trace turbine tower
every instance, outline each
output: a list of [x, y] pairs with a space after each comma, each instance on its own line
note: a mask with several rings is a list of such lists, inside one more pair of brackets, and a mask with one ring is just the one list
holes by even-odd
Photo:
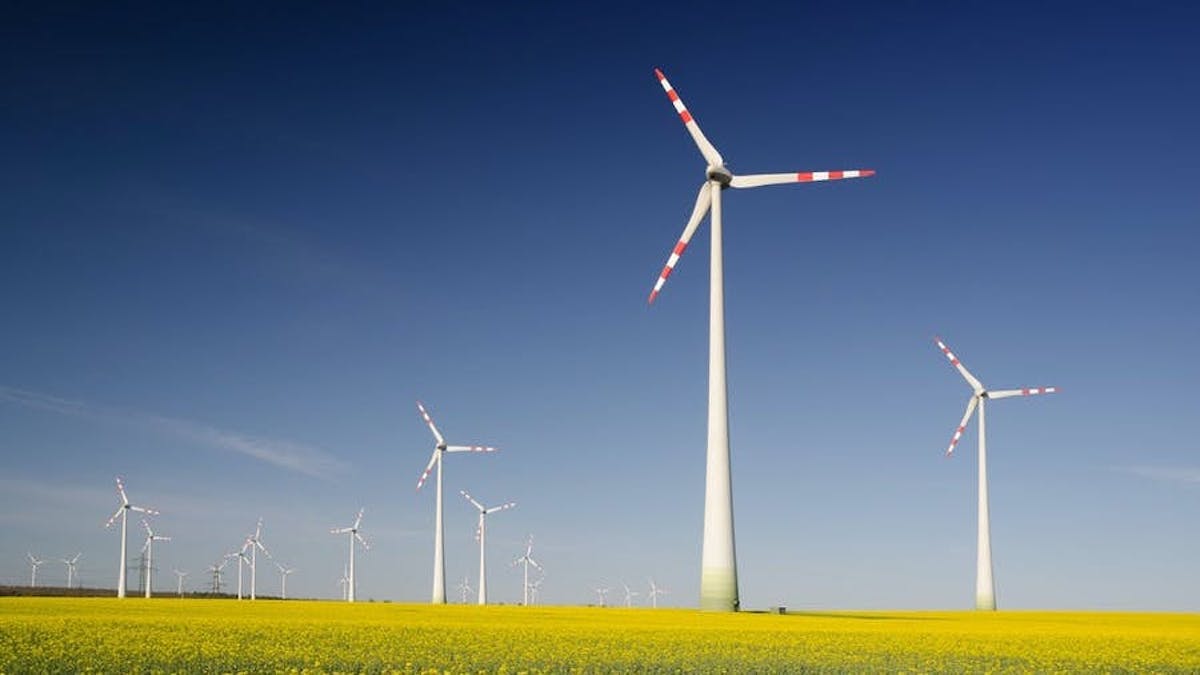
[[124, 488], [122, 478], [116, 477], [116, 486], [122, 503], [118, 509], [108, 521], [105, 526], [107, 528], [111, 527], [119, 517], [121, 521], [121, 540], [120, 559], [118, 571], [118, 581], [117, 598], [126, 598], [127, 562], [127, 519], [129, 510], [149, 515], [159, 515], [159, 511], [134, 505], [130, 503]]
[[355, 602], [356, 591], [355, 576], [355, 543], [356, 539], [363, 547], [364, 551], [370, 549], [369, 544], [359, 533], [363, 513], [363, 509], [360, 509], [352, 526], [331, 529], [331, 534], [349, 534], [349, 560], [346, 599], [350, 602]]
[[523, 595], [523, 605], [527, 607], [530, 603], [530, 597], [531, 587], [529, 579], [529, 568], [531, 564], [539, 571], [544, 573], [544, 570], [538, 562], [532, 558], [532, 544], [533, 538], [530, 534], [527, 540], [527, 547], [525, 553], [514, 560], [512, 566], [523, 564], [524, 570]]
[[478, 599], [478, 605], [487, 605], [486, 570], [486, 559], [485, 555], [486, 545], [486, 516], [500, 511], [515, 507], [515, 503], [511, 502], [495, 507], [487, 508], [474, 499], [465, 491], [459, 491], [479, 512], [478, 530], [480, 549], [480, 569]]
[[144, 543], [143, 550], [146, 555], [146, 577], [144, 598], [152, 598], [153, 558], [153, 542], [158, 541], [167, 542], [171, 541], [171, 537], [156, 535], [151, 528], [147, 520], [142, 519], [142, 523], [147, 535]]
[[974, 412], [978, 409], [978, 519], [977, 544], [976, 610], [996, 610], [990, 538], [990, 526], [986, 456], [985, 405], [987, 401], [1012, 397], [1056, 393], [1057, 387], [1048, 387], [993, 391], [986, 389], [982, 383], [971, 374], [940, 338], [935, 338], [935, 342], [972, 389], [972, 394], [968, 402], [965, 413], [953, 436], [946, 453], [947, 457], [952, 454]]
[[449, 446], [422, 403], [418, 401], [417, 406], [420, 414], [432, 433], [436, 442], [435, 447], [428, 463], [417, 484], [417, 491], [421, 488], [436, 464], [437, 474], [436, 489], [434, 571], [431, 602], [435, 604], [446, 604], [445, 581], [443, 509], [443, 491], [442, 470], [443, 454], [449, 452], [478, 452], [487, 453], [494, 452], [496, 448], [488, 446]]
[[215, 564], [209, 566], [208, 571], [211, 575], [212, 582], [211, 591], [212, 595], [220, 595], [223, 581], [222, 580], [222, 571], [227, 564], [230, 556], [225, 556]]
[[237, 551], [225, 555], [226, 561], [233, 558], [237, 558], [238, 562], [238, 575], [237, 598], [239, 601], [243, 599], [243, 565], [249, 563], [249, 558], [245, 553], [247, 544], [243, 544], [243, 547]]
[[598, 595], [599, 601], [599, 606], [602, 608], [606, 607], [606, 597], [610, 589], [606, 587], [599, 587], [592, 590]]
[[183, 579], [190, 574], [189, 572], [176, 569], [173, 569], [173, 573], [177, 576], [178, 581], [177, 586], [177, 596], [182, 599], [183, 596]]
[[681, 237], [673, 249], [649, 297], [649, 302], [653, 303], [705, 215], [711, 210], [710, 292], [708, 418], [704, 528], [701, 571], [701, 609], [737, 611], [739, 604], [732, 507], [725, 344], [721, 194], [726, 187], [742, 188], [866, 177], [875, 174], [872, 170], [827, 171], [747, 175], [734, 175], [726, 168], [724, 159], [703, 134], [697, 123], [661, 71], [656, 69], [658, 79], [706, 162], [705, 181], [701, 186], [693, 211]]
[[77, 563], [81, 556], [81, 553], [77, 553], [73, 558], [67, 559], [68, 558], [59, 559], [66, 565], [68, 574], [67, 581], [67, 588], [72, 589], [72, 582], [76, 574]]
[[251, 572], [250, 589], [250, 600], [256, 600], [256, 555], [258, 550], [261, 550], [268, 559], [272, 557], [261, 541], [262, 517], [259, 517], [254, 534], [248, 536], [243, 547], [243, 552], [246, 548], [250, 549], [250, 558], [249, 563]]
[[31, 553], [27, 552], [27, 556], [31, 567], [31, 587], [36, 587], [36, 578], [38, 567], [46, 562], [46, 560], [37, 558]]

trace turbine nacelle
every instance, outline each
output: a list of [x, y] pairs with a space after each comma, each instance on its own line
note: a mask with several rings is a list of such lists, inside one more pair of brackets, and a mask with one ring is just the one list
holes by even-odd
[[729, 186], [733, 179], [733, 175], [728, 169], [723, 166], [717, 166], [709, 165], [706, 170], [706, 177], [710, 180], [716, 181], [724, 187]]

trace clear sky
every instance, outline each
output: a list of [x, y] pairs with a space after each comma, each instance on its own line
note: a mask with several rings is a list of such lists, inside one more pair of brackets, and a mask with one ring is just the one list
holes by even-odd
[[[335, 597], [346, 549], [328, 528], [348, 525], [360, 506], [373, 549], [358, 559], [361, 598], [426, 601], [431, 583], [433, 490], [413, 491], [433, 444], [413, 405], [422, 399], [452, 442], [497, 444], [497, 455], [450, 457], [445, 472], [449, 585], [478, 572], [473, 510], [456, 492], [519, 504], [489, 527], [492, 599], [517, 601], [521, 577], [509, 564], [531, 532], [546, 573], [544, 602], [587, 603], [595, 586], [661, 582], [672, 605], [698, 602], [706, 408], [707, 223], [652, 308], [645, 299], [690, 210], [705, 166], [652, 74], [661, 66], [734, 172], [875, 168], [875, 178], [725, 193], [725, 263], [735, 512], [743, 607], [962, 608], [973, 606], [975, 543], [975, 427], [952, 459], [942, 456], [970, 392], [931, 342], [940, 333], [988, 387], [1061, 386], [1056, 396], [1000, 401], [989, 408], [992, 535], [999, 606], [1200, 610], [1200, 450], [1193, 435], [1200, 329], [1199, 9], [1186, 3], [957, 3], [634, 4], [508, 6], [428, 3], [306, 9], [291, 3], [83, 9], [39, 5], [7, 10], [0, 40], [0, 583], [27, 582], [26, 552], [56, 559], [79, 551], [86, 585], [114, 584], [119, 537], [101, 526], [118, 503], [112, 477], [124, 475], [133, 500], [159, 508], [158, 586], [174, 586], [173, 567], [200, 573], [264, 518], [264, 542], [294, 573], [290, 594]], [[38, 579], [62, 584], [64, 565], [51, 563]]]

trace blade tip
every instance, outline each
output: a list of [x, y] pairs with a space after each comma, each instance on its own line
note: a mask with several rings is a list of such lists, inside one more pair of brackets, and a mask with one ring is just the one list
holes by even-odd
[[876, 171], [872, 169], [868, 169], [866, 170], [862, 170], [860, 174], [863, 177], [870, 177], [875, 175]]
[[656, 75], [657, 79], [661, 81], [665, 79], [665, 75], [663, 73], [660, 69], [656, 67], [654, 71]]

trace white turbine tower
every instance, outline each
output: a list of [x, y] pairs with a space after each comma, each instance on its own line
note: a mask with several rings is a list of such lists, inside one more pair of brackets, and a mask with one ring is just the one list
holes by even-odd
[[238, 573], [237, 600], [243, 600], [243, 566], [249, 564], [249, 558], [245, 553], [248, 544], [244, 543], [242, 548], [236, 552], [230, 553], [225, 556], [226, 561], [233, 558], [238, 559]]
[[434, 573], [432, 591], [432, 604], [442, 604], [446, 603], [445, 582], [443, 508], [443, 489], [442, 470], [443, 454], [449, 452], [494, 452], [496, 448], [488, 446], [452, 446], [448, 445], [429, 414], [419, 400], [417, 406], [420, 414], [432, 433], [436, 442], [435, 447], [428, 463], [417, 484], [416, 490], [420, 490], [436, 464], [437, 473], [436, 486]]
[[606, 607], [606, 598], [608, 593], [610, 589], [606, 587], [599, 587], [592, 590], [598, 595], [599, 601], [599, 606], [602, 608]]
[[118, 583], [117, 598], [126, 598], [127, 564], [127, 519], [129, 510], [149, 515], [158, 515], [159, 511], [134, 505], [130, 503], [124, 488], [122, 479], [118, 476], [115, 483], [122, 503], [118, 509], [107, 522], [105, 528], [111, 527], [119, 516], [121, 523], [121, 538], [120, 561], [118, 571]]
[[256, 600], [256, 566], [257, 562], [256, 555], [259, 549], [270, 559], [271, 557], [269, 552], [261, 541], [262, 518], [260, 517], [257, 522], [255, 533], [248, 536], [244, 545], [243, 551], [248, 547], [251, 553], [249, 562], [251, 574], [250, 587], [250, 600]]
[[76, 569], [78, 561], [82, 554], [78, 553], [72, 558], [68, 559], [66, 558], [60, 559], [66, 566], [68, 574], [67, 581], [67, 588], [71, 590], [73, 580], [76, 574]]
[[183, 579], [190, 574], [189, 572], [176, 569], [173, 569], [173, 573], [177, 576], [178, 583], [177, 584], [177, 596], [181, 598], [183, 597]]
[[46, 562], [46, 560], [37, 558], [31, 553], [26, 552], [31, 568], [31, 587], [37, 587], [36, 578], [38, 567]]
[[465, 575], [463, 581], [456, 587], [460, 594], [462, 604], [466, 604], [468, 596], [474, 589], [470, 585], [468, 576]]
[[512, 566], [523, 564], [524, 570], [523, 595], [523, 605], [528, 606], [530, 603], [530, 597], [531, 587], [529, 577], [529, 568], [531, 564], [539, 571], [544, 573], [544, 570], [538, 562], [532, 558], [532, 544], [533, 538], [531, 534], [527, 541], [527, 547], [525, 553], [514, 560]]
[[953, 436], [946, 453], [950, 457], [973, 413], [978, 409], [978, 516], [977, 549], [976, 607], [980, 610], [996, 610], [990, 539], [985, 423], [985, 401], [1012, 397], [1054, 393], [1059, 390], [1055, 387], [1048, 387], [990, 391], [970, 373], [940, 338], [935, 338], [935, 342], [972, 389], [972, 394], [968, 402], [965, 413]]
[[281, 575], [281, 599], [285, 600], [287, 599], [286, 592], [286, 582], [288, 576], [296, 571], [294, 568], [287, 568], [277, 562], [274, 562]]
[[156, 535], [151, 528], [147, 520], [143, 519], [142, 523], [147, 535], [144, 543], [143, 550], [146, 554], [146, 576], [144, 594], [144, 598], [152, 598], [153, 563], [153, 543], [156, 541], [167, 542], [171, 541], [171, 537]]
[[658, 79], [707, 163], [705, 180], [700, 189], [693, 211], [681, 237], [672, 251], [649, 297], [651, 304], [656, 298], [702, 220], [711, 208], [710, 299], [708, 406], [708, 421], [704, 528], [701, 577], [701, 609], [737, 611], [739, 603], [734, 537], [728, 420], [724, 313], [721, 193], [726, 187], [748, 188], [779, 184], [833, 180], [872, 176], [873, 170], [856, 170], [747, 175], [734, 175], [727, 169], [723, 158], [705, 136], [661, 71], [655, 70]]
[[364, 551], [370, 549], [369, 544], [359, 533], [363, 513], [363, 509], [360, 509], [352, 526], [341, 528], [330, 529], [331, 534], [349, 534], [349, 559], [346, 600], [350, 602], [355, 602], [356, 596], [355, 571], [355, 543], [356, 539], [363, 547]]
[[649, 579], [650, 590], [648, 596], [651, 600], [653, 608], [657, 609], [657, 598], [662, 595], [668, 594], [669, 591], [661, 587], [657, 586], [653, 579]]
[[486, 559], [485, 555], [486, 545], [486, 516], [500, 511], [515, 507], [515, 503], [511, 502], [495, 507], [487, 508], [474, 499], [465, 491], [459, 491], [479, 512], [478, 531], [480, 547], [480, 569], [478, 599], [478, 605], [487, 605], [486, 570]]
[[626, 584], [622, 583], [624, 591], [625, 603], [626, 608], [632, 608], [632, 598], [640, 594], [633, 590]]

